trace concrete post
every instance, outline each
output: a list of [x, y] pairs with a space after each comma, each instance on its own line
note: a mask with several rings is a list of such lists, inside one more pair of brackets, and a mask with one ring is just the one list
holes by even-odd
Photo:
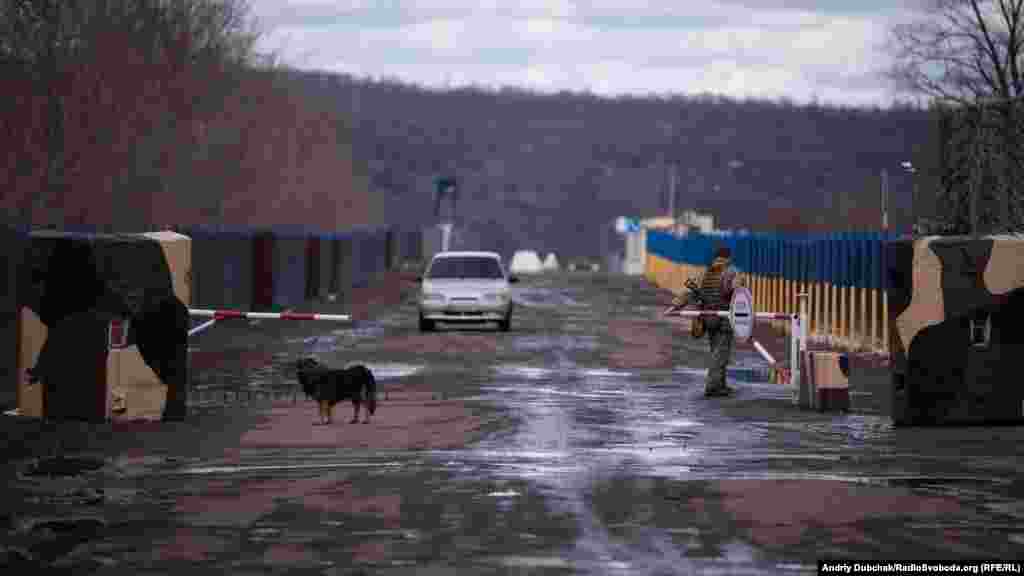
[[442, 251], [450, 251], [450, 240], [452, 228], [452, 223], [445, 223], [440, 225], [442, 232]]
[[799, 324], [795, 327], [793, 339], [794, 340], [792, 362], [792, 377], [795, 397], [798, 401], [803, 396], [801, 392], [803, 387], [802, 361], [807, 352], [807, 345], [809, 314], [808, 301], [810, 295], [806, 292], [802, 292], [797, 295], [798, 303], [798, 313], [797, 320]]

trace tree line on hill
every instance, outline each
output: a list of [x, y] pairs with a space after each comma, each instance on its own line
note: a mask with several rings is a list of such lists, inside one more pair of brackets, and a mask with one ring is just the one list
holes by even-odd
[[274, 55], [257, 52], [258, 26], [244, 0], [98, 0], [94, 2], [67, 2], [63, 0], [0, 0], [0, 145], [0, 179], [9, 184], [0, 189], [0, 199], [7, 223], [63, 228], [92, 227], [104, 230], [130, 231], [165, 226], [200, 224], [247, 226], [289, 225], [331, 229], [384, 221], [384, 209], [370, 193], [366, 173], [353, 161], [348, 120], [332, 101], [314, 98], [297, 90]]
[[[667, 213], [671, 163], [676, 165], [676, 210], [693, 209], [714, 214], [719, 227], [796, 231], [878, 230], [881, 224], [882, 172], [888, 170], [890, 227], [908, 228], [915, 177], [920, 191], [931, 186], [930, 173], [939, 156], [934, 140], [936, 120], [932, 112], [910, 105], [871, 109], [823, 105], [800, 105], [783, 101], [738, 100], [717, 96], [630, 97], [606, 98], [584, 93], [541, 94], [519, 89], [492, 90], [470, 87], [451, 90], [432, 90], [394, 80], [372, 80], [327, 72], [290, 71], [307, 92], [326, 95], [353, 116], [354, 149], [359, 162], [366, 165], [374, 191], [403, 209], [392, 212], [407, 225], [427, 225], [434, 221], [435, 179], [450, 176], [459, 182], [457, 217], [468, 228], [478, 229], [485, 248], [504, 245], [560, 251], [572, 256], [596, 256], [599, 237], [616, 216], [658, 216]], [[900, 167], [909, 160], [917, 169], [913, 176]]]

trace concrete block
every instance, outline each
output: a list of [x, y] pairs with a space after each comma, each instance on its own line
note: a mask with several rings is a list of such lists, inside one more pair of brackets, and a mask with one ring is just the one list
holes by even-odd
[[850, 407], [849, 382], [849, 359], [847, 355], [839, 352], [815, 352], [807, 352], [807, 368], [805, 372], [810, 408], [820, 411], [848, 411]]

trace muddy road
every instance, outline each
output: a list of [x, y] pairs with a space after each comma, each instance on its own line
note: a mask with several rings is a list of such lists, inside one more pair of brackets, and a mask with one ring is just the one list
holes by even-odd
[[[641, 279], [567, 274], [530, 278], [516, 285], [512, 330], [442, 327], [438, 333], [419, 334], [412, 299], [379, 310], [352, 328], [324, 323], [220, 325], [195, 339], [193, 417], [184, 424], [120, 424], [103, 428], [18, 428], [21, 439], [47, 454], [48, 438], [64, 434], [65, 475], [45, 476], [28, 457], [9, 463], [4, 563], [78, 574], [257, 573], [334, 574], [744, 574], [815, 573], [820, 558], [881, 559], [986, 558], [1001, 561], [1024, 558], [1022, 428], [894, 429], [884, 413], [819, 414], [798, 411], [785, 387], [751, 378], [763, 364], [749, 346], [736, 350], [733, 398], [705, 399], [702, 395], [706, 345], [658, 316], [668, 298]], [[341, 405], [331, 427], [312, 426], [316, 405], [296, 397], [289, 361], [308, 352], [331, 364], [365, 363], [376, 373], [382, 401], [371, 424], [348, 424], [349, 407]], [[855, 405], [873, 405], [854, 381]]]

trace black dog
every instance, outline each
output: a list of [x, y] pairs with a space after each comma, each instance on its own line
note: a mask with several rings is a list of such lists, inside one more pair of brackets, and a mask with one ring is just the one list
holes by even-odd
[[339, 402], [348, 399], [352, 402], [354, 409], [352, 423], [358, 422], [360, 407], [365, 401], [366, 413], [363, 423], [368, 423], [371, 415], [375, 413], [376, 405], [376, 386], [374, 377], [371, 371], [363, 365], [355, 365], [345, 369], [332, 369], [322, 364], [313, 358], [307, 357], [297, 361], [297, 377], [305, 395], [316, 400], [319, 405], [320, 424], [331, 424], [334, 406]]

